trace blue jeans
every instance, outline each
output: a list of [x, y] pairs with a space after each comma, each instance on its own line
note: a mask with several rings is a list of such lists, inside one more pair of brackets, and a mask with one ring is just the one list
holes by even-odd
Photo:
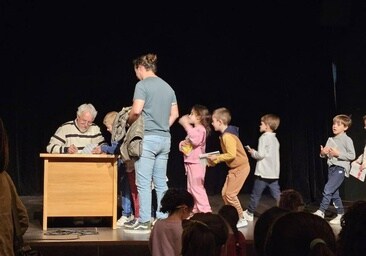
[[258, 177], [256, 177], [254, 183], [252, 192], [250, 197], [250, 201], [248, 207], [248, 211], [253, 214], [255, 211], [257, 207], [263, 192], [264, 191], [266, 187], [268, 187], [273, 198], [278, 202], [280, 198], [281, 190], [280, 192], [280, 187], [277, 179], [265, 179]]
[[323, 212], [328, 209], [329, 206], [331, 201], [333, 201], [333, 204], [336, 209], [338, 214], [342, 214], [344, 213], [344, 209], [342, 201], [339, 194], [339, 188], [342, 184], [344, 180], [345, 172], [344, 168], [339, 166], [333, 165], [328, 168], [328, 180], [324, 188], [322, 201], [319, 209]]
[[139, 222], [146, 222], [151, 220], [152, 210], [151, 211], [152, 201], [152, 182], [154, 183], [154, 187], [156, 192], [157, 200], [156, 218], [166, 218], [167, 214], [160, 212], [160, 203], [164, 193], [168, 189], [167, 182], [167, 165], [171, 143], [170, 137], [166, 137], [154, 135], [145, 135], [142, 144], [142, 154], [139, 159], [135, 162], [136, 180], [140, 206], [140, 217]]
[[122, 215], [123, 216], [129, 217], [132, 213], [131, 193], [127, 175], [125, 167], [120, 163], [118, 167], [119, 177], [119, 185], [120, 189], [119, 190], [121, 195], [121, 199]]

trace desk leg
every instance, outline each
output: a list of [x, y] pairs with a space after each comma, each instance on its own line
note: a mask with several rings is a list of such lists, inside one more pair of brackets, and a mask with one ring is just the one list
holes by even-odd
[[43, 215], [43, 230], [46, 231], [47, 229], [47, 216], [45, 215]]
[[47, 226], [48, 210], [48, 171], [49, 163], [48, 159], [45, 159], [44, 162], [44, 186], [43, 205], [43, 229], [44, 231], [47, 230]]

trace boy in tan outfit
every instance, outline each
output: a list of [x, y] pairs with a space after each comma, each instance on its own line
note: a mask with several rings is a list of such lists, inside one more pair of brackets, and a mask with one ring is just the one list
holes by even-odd
[[245, 181], [249, 174], [250, 168], [248, 157], [239, 138], [239, 128], [235, 126], [229, 125], [231, 120], [231, 115], [229, 110], [225, 108], [217, 108], [212, 115], [212, 123], [214, 130], [220, 132], [220, 142], [222, 153], [217, 155], [208, 155], [208, 166], [214, 166], [221, 162], [225, 162], [229, 168], [228, 174], [222, 190], [222, 195], [225, 205], [233, 205], [237, 210], [240, 218], [237, 225], [238, 229], [249, 225], [243, 216], [243, 210], [237, 195], [238, 195]]

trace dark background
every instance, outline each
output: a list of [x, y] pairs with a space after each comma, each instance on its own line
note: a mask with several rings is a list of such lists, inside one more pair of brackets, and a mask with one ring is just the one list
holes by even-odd
[[[232, 124], [240, 127], [240, 137], [243, 143], [257, 148], [260, 117], [267, 113], [276, 113], [282, 118], [277, 134], [281, 147], [281, 189], [294, 188], [300, 191], [307, 202], [319, 201], [327, 176], [326, 162], [319, 157], [319, 148], [331, 134], [332, 117], [340, 113], [352, 115], [353, 125], [347, 133], [353, 138], [357, 156], [361, 155], [365, 141], [362, 117], [365, 113], [366, 46], [366, 2], [361, 0], [242, 1], [240, 5], [229, 2], [208, 3], [173, 2], [169, 4], [118, 1], [118, 4], [106, 1], [80, 1], [56, 3], [52, 1], [3, 1], [1, 11], [2, 21], [1, 49], [2, 73], [1, 77], [0, 116], [4, 119], [11, 141], [11, 165], [9, 171], [21, 195], [43, 195], [43, 162], [39, 154], [44, 153], [47, 143], [59, 125], [75, 118], [79, 104], [91, 102], [99, 112], [95, 122], [100, 125], [108, 141], [109, 135], [101, 122], [107, 112], [131, 105], [134, 87], [137, 82], [131, 60], [152, 51], [158, 55], [158, 74], [172, 86], [176, 92], [181, 116], [189, 112], [192, 104], [204, 104], [211, 110], [224, 106], [232, 111]], [[178, 150], [178, 142], [186, 136], [183, 128], [176, 122], [172, 127], [172, 147], [168, 168], [169, 186], [186, 187], [182, 155]], [[227, 172], [224, 164], [207, 170], [206, 187], [209, 194], [219, 194]], [[366, 197], [365, 184], [350, 176], [341, 188], [342, 197], [347, 201]], [[207, 141], [207, 151], [219, 150], [218, 135], [214, 131]], [[243, 194], [251, 192], [255, 162], [251, 158], [251, 173], [242, 190]], [[336, 67], [336, 73], [332, 68], [332, 62]]]

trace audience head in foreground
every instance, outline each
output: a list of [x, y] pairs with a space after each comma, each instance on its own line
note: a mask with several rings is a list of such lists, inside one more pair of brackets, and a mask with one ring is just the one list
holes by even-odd
[[212, 213], [195, 213], [190, 219], [183, 222], [182, 247], [181, 256], [216, 256], [220, 255], [222, 247], [226, 243], [228, 236], [228, 229], [227, 225], [225, 221], [220, 215]]
[[227, 223], [229, 227], [229, 233], [227, 241], [225, 245], [222, 249], [222, 255], [239, 256], [246, 256], [246, 240], [244, 234], [238, 230], [237, 225], [239, 219], [239, 215], [235, 207], [231, 205], [223, 205], [219, 210], [218, 214], [223, 217], [223, 218]]
[[261, 256], [265, 255], [264, 252], [264, 246], [268, 232], [275, 221], [278, 218], [289, 212], [289, 210], [284, 209], [277, 206], [275, 206], [268, 209], [261, 214], [258, 218], [255, 224], [254, 229], [254, 236], [253, 234], [254, 242], [254, 246], [256, 253], [257, 256]]
[[300, 211], [304, 210], [304, 204], [302, 195], [297, 191], [293, 189], [285, 189], [287, 190], [283, 190], [280, 195], [280, 199], [278, 205], [281, 208], [286, 209], [290, 211]]
[[268, 234], [266, 243], [265, 244], [265, 255], [270, 256], [331, 256], [335, 255], [336, 242], [334, 233], [329, 223], [324, 219], [318, 216], [308, 212], [290, 212], [278, 218], [273, 224]]
[[358, 200], [353, 203], [346, 211], [341, 220], [341, 230], [338, 236], [337, 245], [337, 255], [342, 256], [358, 256], [365, 255], [366, 251], [366, 200]]

